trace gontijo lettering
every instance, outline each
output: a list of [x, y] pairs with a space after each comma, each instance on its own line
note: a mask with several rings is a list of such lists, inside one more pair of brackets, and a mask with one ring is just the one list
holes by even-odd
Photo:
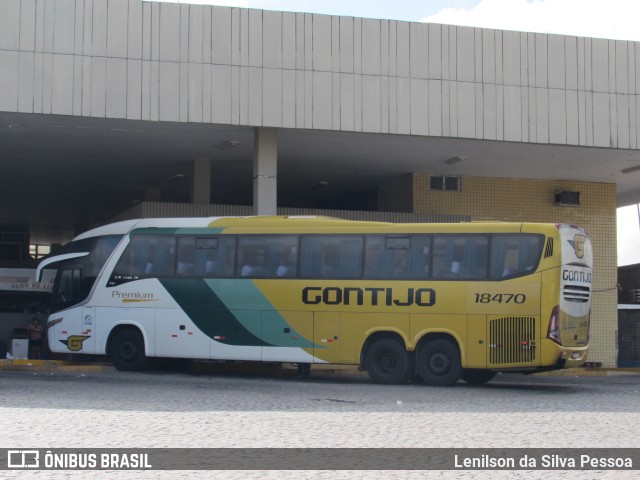
[[564, 269], [562, 273], [562, 279], [566, 281], [570, 281], [587, 283], [591, 283], [592, 275], [590, 271], [572, 270]]
[[355, 287], [324, 287], [309, 286], [302, 289], [302, 302], [308, 305], [324, 304], [329, 305], [355, 305], [360, 306], [364, 305], [375, 306], [381, 305], [388, 306], [410, 306], [415, 305], [423, 307], [433, 306], [436, 302], [436, 291], [430, 288], [409, 288], [400, 290], [392, 288], [376, 287], [363, 288]]

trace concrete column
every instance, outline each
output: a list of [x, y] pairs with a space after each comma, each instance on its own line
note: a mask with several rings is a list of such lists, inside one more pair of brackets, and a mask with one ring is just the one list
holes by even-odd
[[253, 181], [253, 211], [254, 215], [275, 215], [277, 211], [277, 128], [256, 127], [254, 133]]
[[207, 159], [200, 159], [202, 158], [194, 160], [193, 165], [191, 193], [191, 203], [198, 204], [210, 204], [211, 192], [211, 161]]

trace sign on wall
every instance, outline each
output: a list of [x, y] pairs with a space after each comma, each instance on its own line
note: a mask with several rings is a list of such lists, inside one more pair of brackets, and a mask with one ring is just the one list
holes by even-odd
[[51, 293], [55, 277], [56, 270], [43, 270], [42, 282], [36, 282], [35, 277], [36, 269], [0, 268], [0, 291], [42, 292], [43, 293]]

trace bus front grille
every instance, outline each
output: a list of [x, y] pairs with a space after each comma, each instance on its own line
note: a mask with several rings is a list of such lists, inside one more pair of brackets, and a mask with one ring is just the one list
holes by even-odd
[[490, 332], [489, 357], [490, 363], [494, 365], [501, 364], [526, 363], [534, 362], [536, 354], [536, 325], [535, 318], [531, 317], [508, 317], [504, 318], [500, 318], [490, 321]]
[[565, 285], [563, 289], [563, 297], [565, 301], [574, 302], [585, 303], [590, 300], [590, 287], [585, 286], [569, 285]]

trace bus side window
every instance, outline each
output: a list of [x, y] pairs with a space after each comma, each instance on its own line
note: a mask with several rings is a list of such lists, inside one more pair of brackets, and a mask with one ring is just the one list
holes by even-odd
[[174, 275], [175, 268], [176, 246], [176, 239], [172, 236], [153, 236], [142, 235], [138, 236], [133, 236], [114, 269], [113, 275], [141, 277], [165, 277]]
[[147, 267], [151, 267], [146, 273], [156, 277], [162, 277], [173, 276], [175, 271], [176, 241], [175, 237], [161, 236], [150, 239], [149, 260]]
[[205, 238], [197, 238], [195, 245], [195, 261], [196, 275], [200, 277], [210, 278], [221, 277], [229, 277], [233, 275], [235, 254], [235, 237], [207, 237]]
[[358, 278], [362, 277], [364, 242], [362, 236], [346, 236], [342, 235], [312, 236], [302, 236], [301, 245], [301, 276], [305, 278]]
[[367, 278], [387, 278], [392, 267], [392, 264], [390, 256], [386, 254], [384, 247], [384, 237], [378, 236], [366, 237], [364, 277]]
[[425, 235], [413, 235], [415, 236], [393, 237], [371, 236], [366, 238], [365, 259], [365, 278], [382, 279], [414, 279], [425, 278], [429, 277], [430, 253], [430, 237]]
[[500, 234], [492, 236], [491, 278], [496, 279], [509, 278], [527, 274], [533, 272], [537, 268], [540, 257], [544, 239], [543, 235], [527, 234]]
[[426, 235], [416, 235], [411, 237], [411, 245], [409, 253], [408, 268], [408, 277], [414, 279], [429, 278], [431, 266], [430, 264], [431, 258], [431, 237]]
[[483, 279], [487, 276], [488, 254], [488, 237], [483, 235], [438, 235], [434, 239], [433, 277], [443, 279]]
[[178, 239], [178, 250], [176, 270], [176, 276], [193, 276], [195, 273], [195, 266], [196, 260], [195, 256], [196, 239], [192, 237], [182, 237]]
[[239, 238], [236, 272], [240, 277], [259, 278], [268, 278], [295, 277], [297, 273], [297, 258], [298, 240], [297, 236], [277, 235], [247, 235]]

